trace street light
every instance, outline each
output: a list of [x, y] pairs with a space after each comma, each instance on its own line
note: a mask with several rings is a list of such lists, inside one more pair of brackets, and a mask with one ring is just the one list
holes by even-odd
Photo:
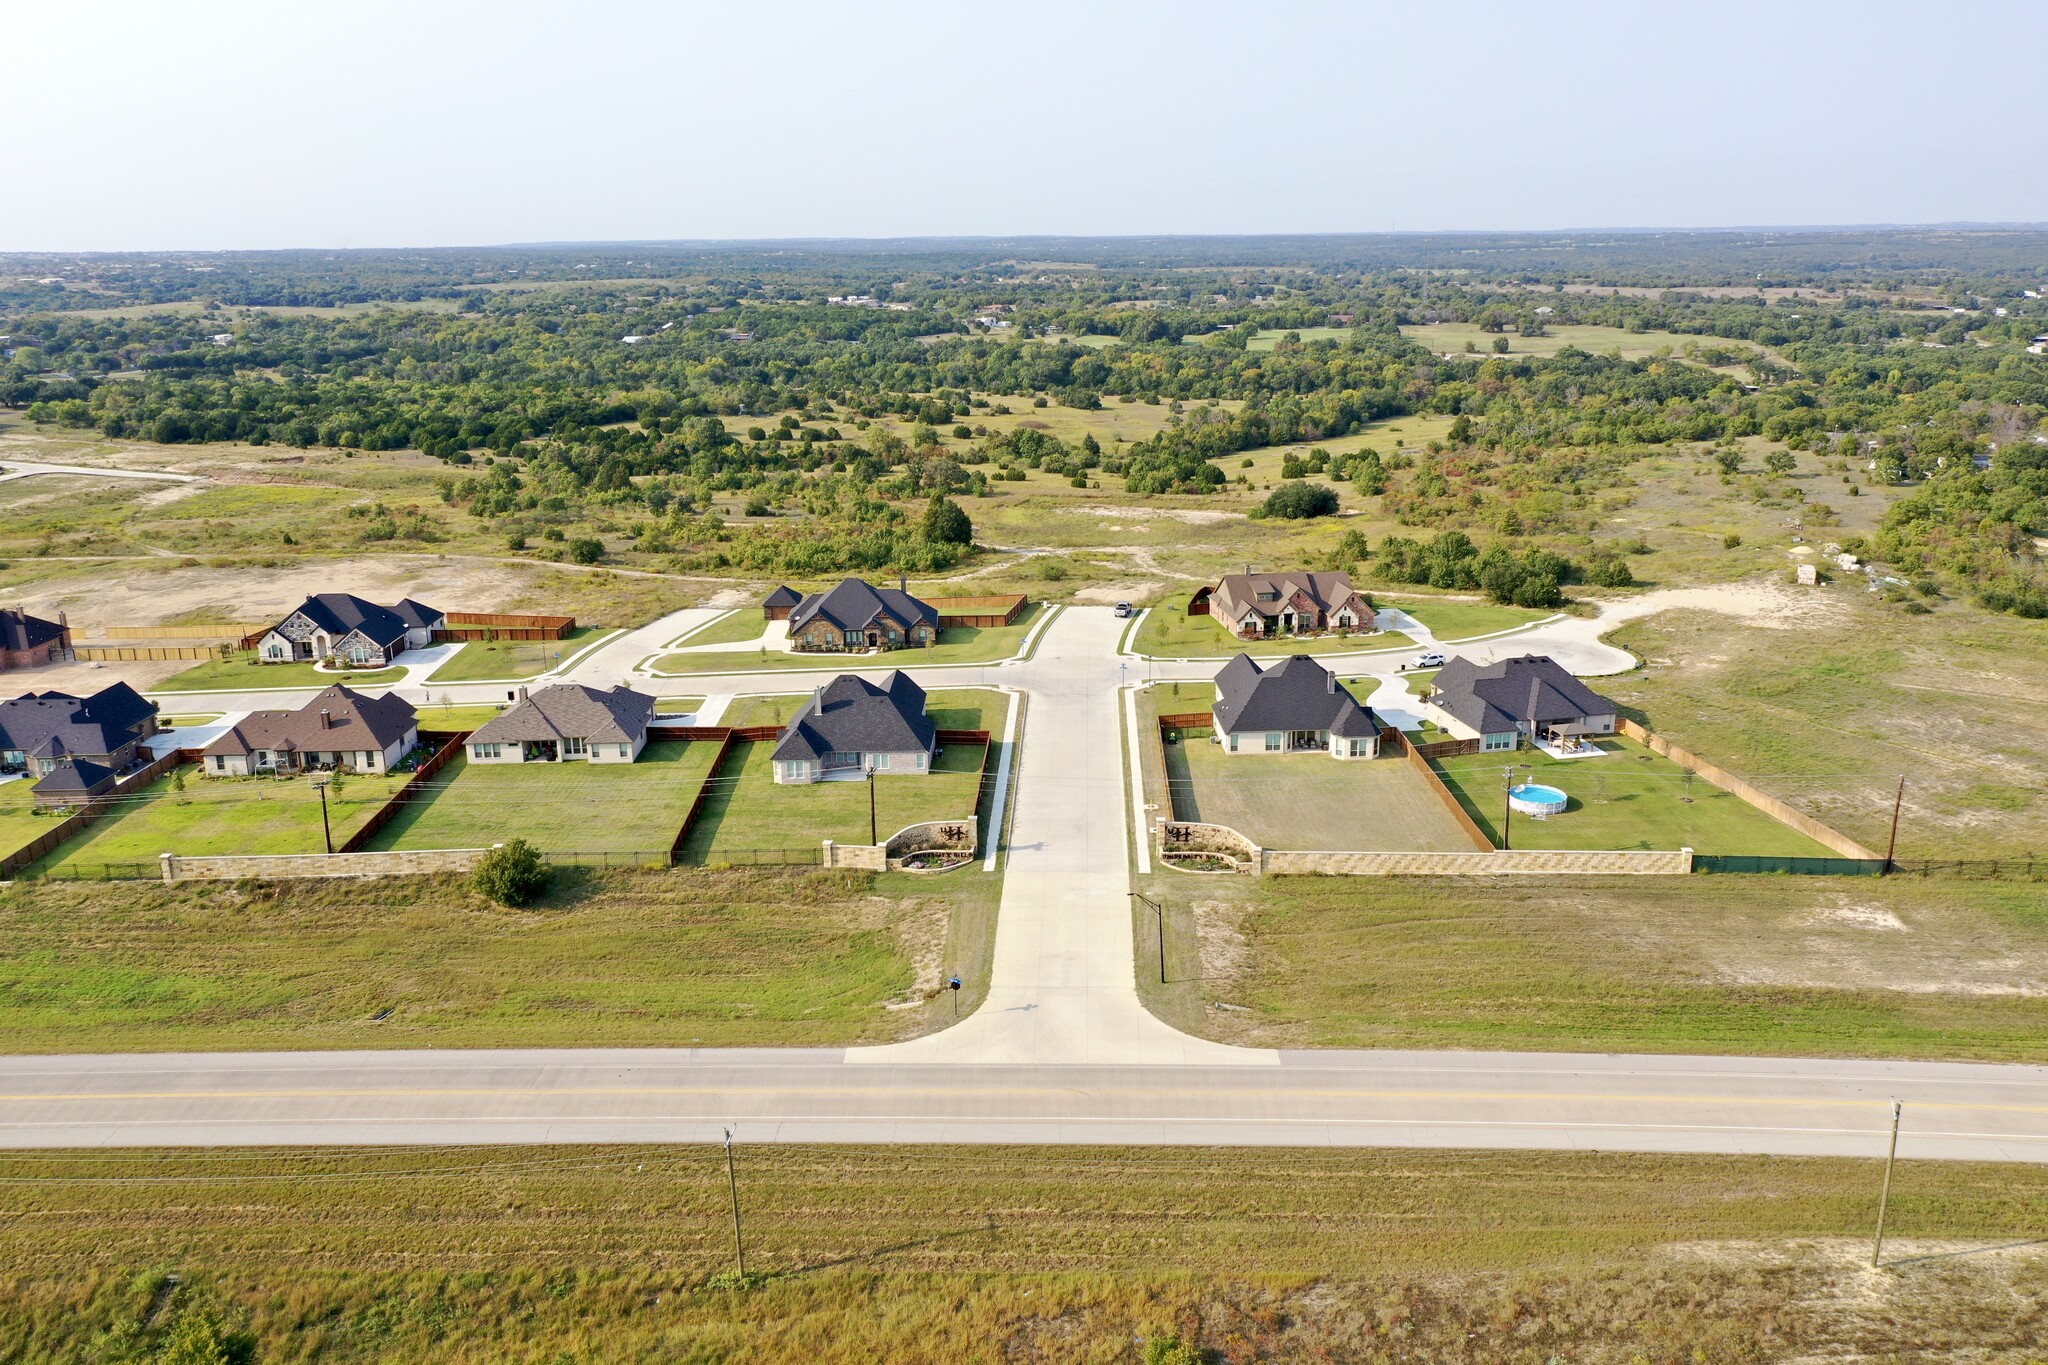
[[332, 842], [326, 793], [329, 779], [323, 778], [314, 778], [311, 784], [320, 797], [323, 828], [323, 837], [327, 854], [332, 854], [334, 850]]
[[1161, 984], [1167, 984], [1164, 930], [1163, 904], [1153, 900], [1142, 893], [1131, 891], [1126, 894], [1143, 903], [1154, 912], [1157, 920], [1159, 973]]
[[[1504, 815], [1501, 851], [1511, 850], [1512, 792], [1515, 782], [1515, 765], [1511, 763], [1504, 767]], [[1521, 768], [1525, 774], [1534, 772], [1532, 766], [1525, 764]]]

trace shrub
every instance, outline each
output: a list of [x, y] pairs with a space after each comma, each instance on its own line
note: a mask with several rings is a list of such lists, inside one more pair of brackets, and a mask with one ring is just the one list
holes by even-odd
[[589, 565], [599, 563], [604, 557], [605, 551], [602, 542], [594, 538], [579, 538], [568, 543], [568, 550], [571, 560], [578, 564]]
[[938, 544], [968, 545], [972, 543], [973, 529], [969, 516], [955, 503], [941, 495], [934, 495], [928, 504], [921, 523], [921, 534], [926, 541]]
[[1743, 542], [1741, 535], [1732, 533], [1724, 536], [1723, 541], [1723, 548], [1731, 550], [1740, 547]]
[[1047, 558], [1040, 561], [1037, 572], [1042, 580], [1053, 582], [1064, 581], [1068, 576], [1068, 566], [1061, 560], [1054, 558]]
[[470, 879], [471, 888], [497, 904], [517, 908], [529, 903], [545, 891], [555, 871], [536, 848], [522, 838], [515, 839], [486, 853], [473, 870]]
[[1313, 485], [1298, 480], [1283, 483], [1273, 490], [1257, 511], [1260, 516], [1287, 519], [1303, 519], [1334, 514], [1338, 509], [1338, 499], [1334, 490], [1324, 485]]

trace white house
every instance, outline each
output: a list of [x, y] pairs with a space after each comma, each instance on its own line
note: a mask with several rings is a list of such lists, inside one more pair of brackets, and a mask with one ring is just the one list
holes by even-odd
[[572, 684], [556, 684], [528, 694], [523, 687], [515, 704], [471, 734], [464, 744], [470, 763], [506, 763], [579, 761], [598, 763], [633, 763], [644, 749], [654, 709], [654, 698], [622, 686], [605, 691]]

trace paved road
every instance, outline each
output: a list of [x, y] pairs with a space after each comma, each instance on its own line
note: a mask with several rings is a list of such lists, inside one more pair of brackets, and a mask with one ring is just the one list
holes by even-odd
[[[1123, 771], [1118, 688], [1137, 668], [1114, 652], [1121, 625], [1104, 609], [1071, 608], [1055, 617], [1032, 660], [980, 670], [916, 670], [930, 686], [1005, 685], [1021, 690], [1029, 707], [1014, 791], [1015, 813], [988, 1001], [959, 1026], [909, 1043], [859, 1050], [403, 1052], [0, 1058], [0, 1146], [708, 1140], [734, 1120], [747, 1141], [1243, 1143], [1879, 1155], [1892, 1096], [1907, 1102], [1903, 1156], [2048, 1161], [2048, 1068], [1722, 1058], [1273, 1051], [1230, 1048], [1181, 1035], [1146, 1013], [1136, 996], [1129, 891], [1129, 798]], [[581, 680], [611, 680], [690, 624], [672, 617], [596, 654], [572, 672]], [[721, 677], [715, 691], [789, 691], [813, 680], [785, 672]], [[1214, 665], [1157, 666], [1164, 676], [1208, 677]], [[701, 674], [667, 689], [706, 690]]]

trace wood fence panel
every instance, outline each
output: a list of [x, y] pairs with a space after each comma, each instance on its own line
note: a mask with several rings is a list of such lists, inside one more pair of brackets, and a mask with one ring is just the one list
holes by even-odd
[[435, 732], [450, 736], [434, 753], [417, 768], [405, 784], [352, 835], [342, 845], [336, 853], [349, 854], [365, 851], [363, 846], [391, 820], [402, 807], [416, 797], [423, 787], [460, 752], [471, 731]]
[[1620, 718], [1619, 725], [1621, 733], [1669, 759], [1691, 769], [1711, 783], [1846, 858], [1861, 860], [1881, 860], [1880, 856], [1819, 821], [1796, 810], [1787, 804], [1628, 718]]
[[1466, 810], [1429, 762], [1397, 727], [1387, 727], [1381, 731], [1382, 745], [1392, 743], [1406, 762], [1424, 778], [1430, 788], [1477, 849], [1491, 851], [1496, 847]]

